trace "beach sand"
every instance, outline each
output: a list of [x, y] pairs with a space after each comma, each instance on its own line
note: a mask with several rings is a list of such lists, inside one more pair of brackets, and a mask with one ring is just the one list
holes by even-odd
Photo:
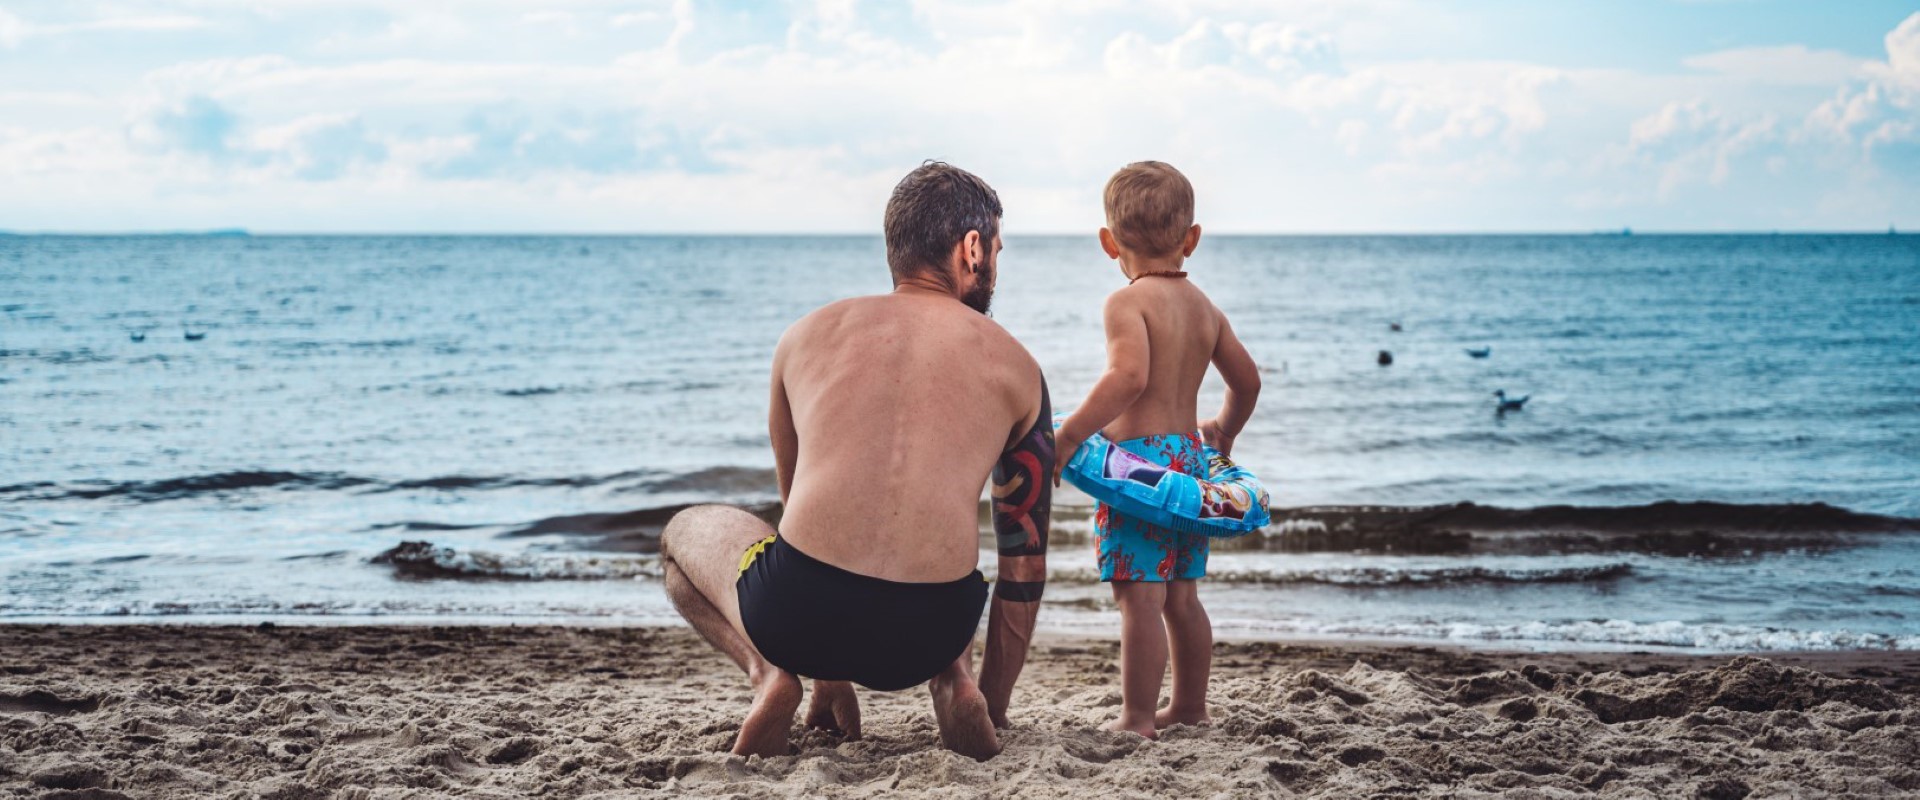
[[865, 739], [843, 743], [818, 732], [798, 735], [791, 757], [740, 759], [724, 753], [749, 702], [744, 679], [687, 630], [565, 628], [0, 626], [0, 797], [264, 797], [269, 798], [731, 796], [1174, 797], [1447, 795], [1685, 797], [1875, 796], [1920, 794], [1920, 653], [1779, 654], [1765, 659], [1616, 653], [1536, 654], [1357, 644], [1222, 643], [1216, 652], [1212, 727], [1169, 729], [1158, 742], [1094, 730], [1116, 713], [1118, 690], [1114, 641], [1047, 639], [1038, 643], [1017, 694], [1003, 755], [982, 764], [939, 750], [924, 691], [863, 693]]

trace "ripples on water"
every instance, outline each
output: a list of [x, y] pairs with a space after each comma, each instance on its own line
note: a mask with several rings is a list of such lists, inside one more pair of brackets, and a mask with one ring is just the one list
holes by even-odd
[[[272, 616], [670, 621], [645, 545], [665, 506], [698, 501], [765, 502], [773, 495], [763, 410], [768, 352], [785, 324], [829, 300], [888, 288], [877, 238], [0, 237], [0, 615], [21, 618]], [[1268, 390], [1237, 454], [1275, 484], [1281, 505], [1342, 507], [1294, 514], [1265, 537], [1222, 547], [1207, 594], [1223, 633], [1259, 636], [1388, 636], [1516, 644], [1704, 647], [1920, 647], [1920, 576], [1912, 536], [1872, 515], [1920, 516], [1920, 240], [1910, 236], [1209, 237], [1190, 266], [1264, 367]], [[1098, 303], [1121, 279], [1088, 238], [1013, 238], [1005, 251], [995, 316], [1036, 353], [1064, 406], [1083, 396], [1103, 366]], [[1047, 625], [1111, 633], [1113, 619], [1076, 514], [1065, 512]], [[1358, 518], [1354, 506], [1419, 506], [1465, 501], [1519, 509], [1520, 523], [1485, 510]], [[1533, 395], [1524, 413], [1495, 416], [1492, 390]], [[368, 561], [405, 540], [431, 540], [398, 566]], [[1677, 516], [1667, 499], [1730, 503]], [[1621, 506], [1611, 517], [1544, 506]], [[1796, 510], [1781, 505], [1814, 501], [1848, 510]]]

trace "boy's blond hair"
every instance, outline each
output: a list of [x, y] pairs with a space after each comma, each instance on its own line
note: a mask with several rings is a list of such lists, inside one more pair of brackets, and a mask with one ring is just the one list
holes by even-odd
[[1194, 218], [1194, 190], [1185, 176], [1169, 164], [1156, 161], [1143, 161], [1130, 164], [1116, 172], [1103, 189], [1107, 225], [1120, 245], [1125, 249], [1146, 257], [1164, 257], [1178, 254]]

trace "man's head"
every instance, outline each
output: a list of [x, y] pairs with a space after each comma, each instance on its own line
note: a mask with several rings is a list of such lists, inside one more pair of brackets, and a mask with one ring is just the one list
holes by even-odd
[[[1112, 176], [1103, 191], [1108, 234], [1119, 250], [1136, 257], [1151, 259], [1182, 258], [1190, 254], [1198, 239], [1198, 228], [1194, 225], [1195, 207], [1194, 190], [1185, 176], [1172, 166], [1159, 161], [1142, 161], [1127, 165]], [[1110, 248], [1110, 255], [1120, 256]]]
[[928, 161], [905, 176], [895, 187], [885, 210], [884, 229], [887, 258], [895, 286], [910, 282], [945, 290], [983, 314], [988, 311], [994, 286], [1002, 206], [994, 190], [977, 176], [942, 162]]

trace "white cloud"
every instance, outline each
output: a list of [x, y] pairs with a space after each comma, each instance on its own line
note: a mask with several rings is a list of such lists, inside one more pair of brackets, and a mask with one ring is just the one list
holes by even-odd
[[[94, 211], [148, 227], [375, 228], [870, 230], [893, 179], [924, 157], [944, 158], [980, 172], [1003, 191], [1012, 230], [1074, 230], [1098, 224], [1098, 186], [1116, 165], [1148, 156], [1174, 161], [1200, 185], [1204, 220], [1216, 231], [1654, 226], [1678, 213], [1728, 227], [1845, 226], [1839, 214], [1914, 201], [1915, 98], [1920, 96], [1920, 14], [1887, 34], [1885, 61], [1790, 44], [1705, 51], [1658, 68], [1574, 67], [1521, 59], [1394, 56], [1428, 38], [1467, 36], [1486, 19], [1430, 4], [1304, 0], [1010, 0], [1000, 3], [797, 0], [751, 13], [708, 0], [576, 0], [532, 7], [503, 0], [244, 4], [235, 0], [194, 0], [150, 17], [100, 15], [59, 21], [66, 31], [219, 28], [263, 44], [214, 50], [194, 59], [113, 60], [73, 42], [86, 74], [120, 63], [118, 79], [62, 84], [51, 62], [30, 81], [0, 76], [0, 108], [59, 109], [0, 127], [0, 178], [33, 203], [0, 198], [0, 218], [70, 227]], [[0, 12], [0, 46], [20, 48], [49, 28]], [[122, 195], [107, 203], [81, 186], [109, 186]], [[86, 142], [94, 158], [61, 142]]]
[[1861, 76], [1871, 61], [1835, 51], [1810, 49], [1798, 44], [1768, 47], [1754, 47], [1725, 50], [1693, 56], [1682, 61], [1687, 67], [1766, 84], [1794, 86], [1832, 86]]
[[208, 27], [211, 23], [204, 18], [182, 14], [168, 15], [114, 15], [97, 17], [74, 22], [34, 23], [0, 8], [0, 48], [15, 48], [30, 38], [49, 38], [94, 32], [130, 31], [137, 32], [174, 32]]
[[28, 26], [23, 20], [9, 13], [4, 9], [0, 9], [0, 48], [14, 48], [28, 35]]
[[[1915, 12], [1884, 37], [1887, 60], [1869, 63], [1862, 69], [1869, 79], [1845, 86], [1807, 115], [1806, 128], [1814, 135], [1858, 147], [1870, 162], [1890, 169], [1897, 175], [1920, 181], [1920, 138], [1915, 119], [1920, 117], [1920, 12]], [[1891, 163], [1879, 164], [1874, 156], [1890, 153]]]

